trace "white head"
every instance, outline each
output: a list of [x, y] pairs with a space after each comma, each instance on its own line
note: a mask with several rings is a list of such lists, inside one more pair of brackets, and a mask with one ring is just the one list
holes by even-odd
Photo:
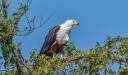
[[64, 24], [67, 25], [71, 26], [80, 25], [78, 24], [80, 23], [75, 20], [67, 20], [67, 22], [66, 20]]

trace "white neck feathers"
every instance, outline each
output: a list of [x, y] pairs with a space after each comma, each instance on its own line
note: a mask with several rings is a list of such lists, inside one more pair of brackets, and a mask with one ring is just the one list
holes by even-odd
[[65, 30], [71, 30], [72, 26], [67, 24], [61, 24], [60, 27]]

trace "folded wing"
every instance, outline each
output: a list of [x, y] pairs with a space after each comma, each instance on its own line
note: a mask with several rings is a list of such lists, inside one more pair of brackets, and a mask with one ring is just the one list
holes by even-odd
[[58, 24], [57, 26], [56, 26], [50, 30], [45, 38], [45, 40], [40, 52], [40, 54], [47, 54], [51, 48], [51, 47], [56, 40], [56, 34], [58, 31], [60, 27]]

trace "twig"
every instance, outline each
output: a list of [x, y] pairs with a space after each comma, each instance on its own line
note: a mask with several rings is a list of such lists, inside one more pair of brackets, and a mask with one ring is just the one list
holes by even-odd
[[77, 56], [73, 57], [75, 56], [70, 56], [63, 59], [63, 62], [67, 62], [68, 61], [69, 62], [79, 60], [83, 58], [85, 56], [81, 55], [83, 56]]
[[41, 23], [39, 27], [35, 27], [35, 16], [31, 21], [27, 16], [26, 14], [25, 16], [26, 20], [29, 26], [30, 27], [26, 30], [17, 30], [18, 33], [15, 35], [20, 36], [26, 36], [30, 34], [36, 30], [40, 28], [48, 22], [53, 15], [52, 13], [51, 15], [46, 18], [42, 24]]
[[18, 33], [15, 35], [20, 36], [25, 36], [31, 34], [33, 31], [34, 33], [35, 27], [35, 17], [31, 20], [29, 20], [27, 16], [25, 16], [28, 24], [29, 26], [30, 27], [26, 30], [17, 30]]
[[10, 0], [7, 5], [7, 8], [10, 6], [13, 0]]

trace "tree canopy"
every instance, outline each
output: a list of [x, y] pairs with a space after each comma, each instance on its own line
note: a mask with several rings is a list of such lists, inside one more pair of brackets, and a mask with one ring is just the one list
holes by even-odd
[[[127, 75], [128, 73], [128, 38], [126, 37], [121, 36], [111, 37], [108, 36], [104, 42], [104, 44], [100, 44], [99, 42], [96, 42], [96, 44], [95, 48], [92, 48], [86, 51], [82, 50], [75, 45], [73, 44], [75, 43], [69, 42], [68, 44], [64, 49], [65, 53], [65, 57], [63, 58], [62, 58], [58, 55], [52, 58], [48, 56], [41, 54], [43, 55], [39, 56], [37, 49], [32, 49], [30, 54], [30, 58], [27, 60], [24, 58], [21, 52], [21, 50], [17, 43], [15, 43], [13, 39], [14, 39], [15, 36], [24, 36], [28, 35], [34, 31], [36, 29], [34, 25], [35, 21], [35, 18], [29, 19], [28, 19], [27, 15], [27, 11], [29, 11], [30, 3], [31, 5], [31, 0], [27, 0], [23, 2], [20, 2], [19, 6], [17, 6], [17, 9], [10, 15], [8, 10], [10, 6], [10, 2], [13, 0], [1, 0], [0, 3], [1, 3], [0, 8], [0, 48], [2, 56], [0, 56], [0, 68], [5, 69], [0, 71], [0, 74], [16, 74], [20, 75], [24, 74], [41, 75], [102, 75], [100, 74], [109, 75], [107, 74], [114, 75]], [[21, 30], [18, 26], [21, 25], [18, 23], [22, 22], [21, 20], [24, 16], [27, 23], [27, 27], [25, 30]]]

